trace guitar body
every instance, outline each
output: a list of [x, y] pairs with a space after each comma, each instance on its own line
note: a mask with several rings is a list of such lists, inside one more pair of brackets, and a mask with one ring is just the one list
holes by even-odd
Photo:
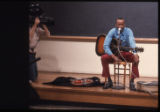
[[110, 48], [112, 52], [115, 56], [118, 56], [118, 52], [119, 53], [117, 49], [118, 45], [118, 40], [116, 38], [112, 38], [111, 45], [110, 43]]
[[[101, 55], [105, 54], [103, 47], [105, 38], [106, 38], [106, 35], [102, 34], [97, 37], [96, 46], [96, 54], [99, 56], [103, 56]], [[113, 38], [111, 42], [110, 48], [114, 55], [115, 53], [115, 56], [118, 52], [117, 53], [117, 48], [116, 47], [118, 46], [118, 42], [117, 39]]]
[[99, 57], [100, 56], [104, 54], [104, 49], [103, 48], [104, 42], [106, 35], [104, 34], [102, 34], [98, 36], [96, 42], [96, 47], [95, 51], [96, 49], [96, 53]]

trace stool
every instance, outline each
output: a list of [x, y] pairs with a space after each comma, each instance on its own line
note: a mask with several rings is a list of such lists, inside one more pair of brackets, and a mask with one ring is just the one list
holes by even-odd
[[[116, 76], [118, 76], [118, 84], [119, 82], [119, 77], [120, 75], [124, 75], [123, 81], [123, 85], [125, 89], [126, 79], [126, 75], [129, 75], [129, 80], [130, 82], [131, 74], [131, 64], [132, 63], [127, 63], [123, 61], [121, 62], [116, 62], [112, 63], [114, 64], [114, 81], [116, 84]], [[120, 73], [120, 70], [123, 70], [124, 72], [125, 73]], [[126, 72], [128, 69], [129, 73], [127, 74]], [[127, 69], [127, 64], [128, 64], [128, 68]], [[123, 65], [121, 68], [120, 65]]]

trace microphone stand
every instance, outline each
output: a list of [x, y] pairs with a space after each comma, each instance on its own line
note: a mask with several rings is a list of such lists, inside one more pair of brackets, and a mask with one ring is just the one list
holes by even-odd
[[[113, 89], [117, 89], [118, 90], [125, 89], [125, 87], [120, 85], [119, 80], [119, 74], [120, 76], [119, 71], [119, 67], [120, 63], [118, 61], [118, 82], [115, 84], [116, 85], [111, 88]], [[120, 31], [119, 31], [118, 44], [117, 48], [118, 50], [118, 55], [120, 55], [120, 49], [119, 51], [120, 45]], [[119, 29], [118, 28], [118, 30], [119, 30]], [[117, 63], [117, 62], [116, 61], [116, 63]], [[115, 74], [114, 73], [114, 75], [115, 75]]]

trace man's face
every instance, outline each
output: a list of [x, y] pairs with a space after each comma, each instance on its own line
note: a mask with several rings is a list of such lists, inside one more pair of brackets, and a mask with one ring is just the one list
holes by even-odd
[[116, 27], [118, 28], [122, 28], [122, 30], [125, 26], [125, 22], [124, 19], [117, 19], [116, 22]]

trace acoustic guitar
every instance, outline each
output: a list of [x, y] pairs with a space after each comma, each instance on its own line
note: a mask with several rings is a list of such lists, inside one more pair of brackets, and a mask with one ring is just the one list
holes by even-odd
[[[142, 52], [145, 50], [142, 48], [138, 47], [134, 48], [134, 49], [129, 47], [125, 47], [121, 46], [121, 43], [118, 39], [114, 38], [113, 38], [110, 45], [110, 48], [114, 55], [117, 55], [118, 53], [118, 46], [120, 50], [121, 51], [125, 51], [130, 52], [128, 51], [134, 50], [138, 52]], [[106, 35], [104, 34], [102, 34], [98, 36], [96, 42], [96, 47], [95, 51], [96, 49], [96, 54], [99, 56], [103, 55], [104, 54], [105, 54], [103, 47], [105, 38], [106, 38]]]

